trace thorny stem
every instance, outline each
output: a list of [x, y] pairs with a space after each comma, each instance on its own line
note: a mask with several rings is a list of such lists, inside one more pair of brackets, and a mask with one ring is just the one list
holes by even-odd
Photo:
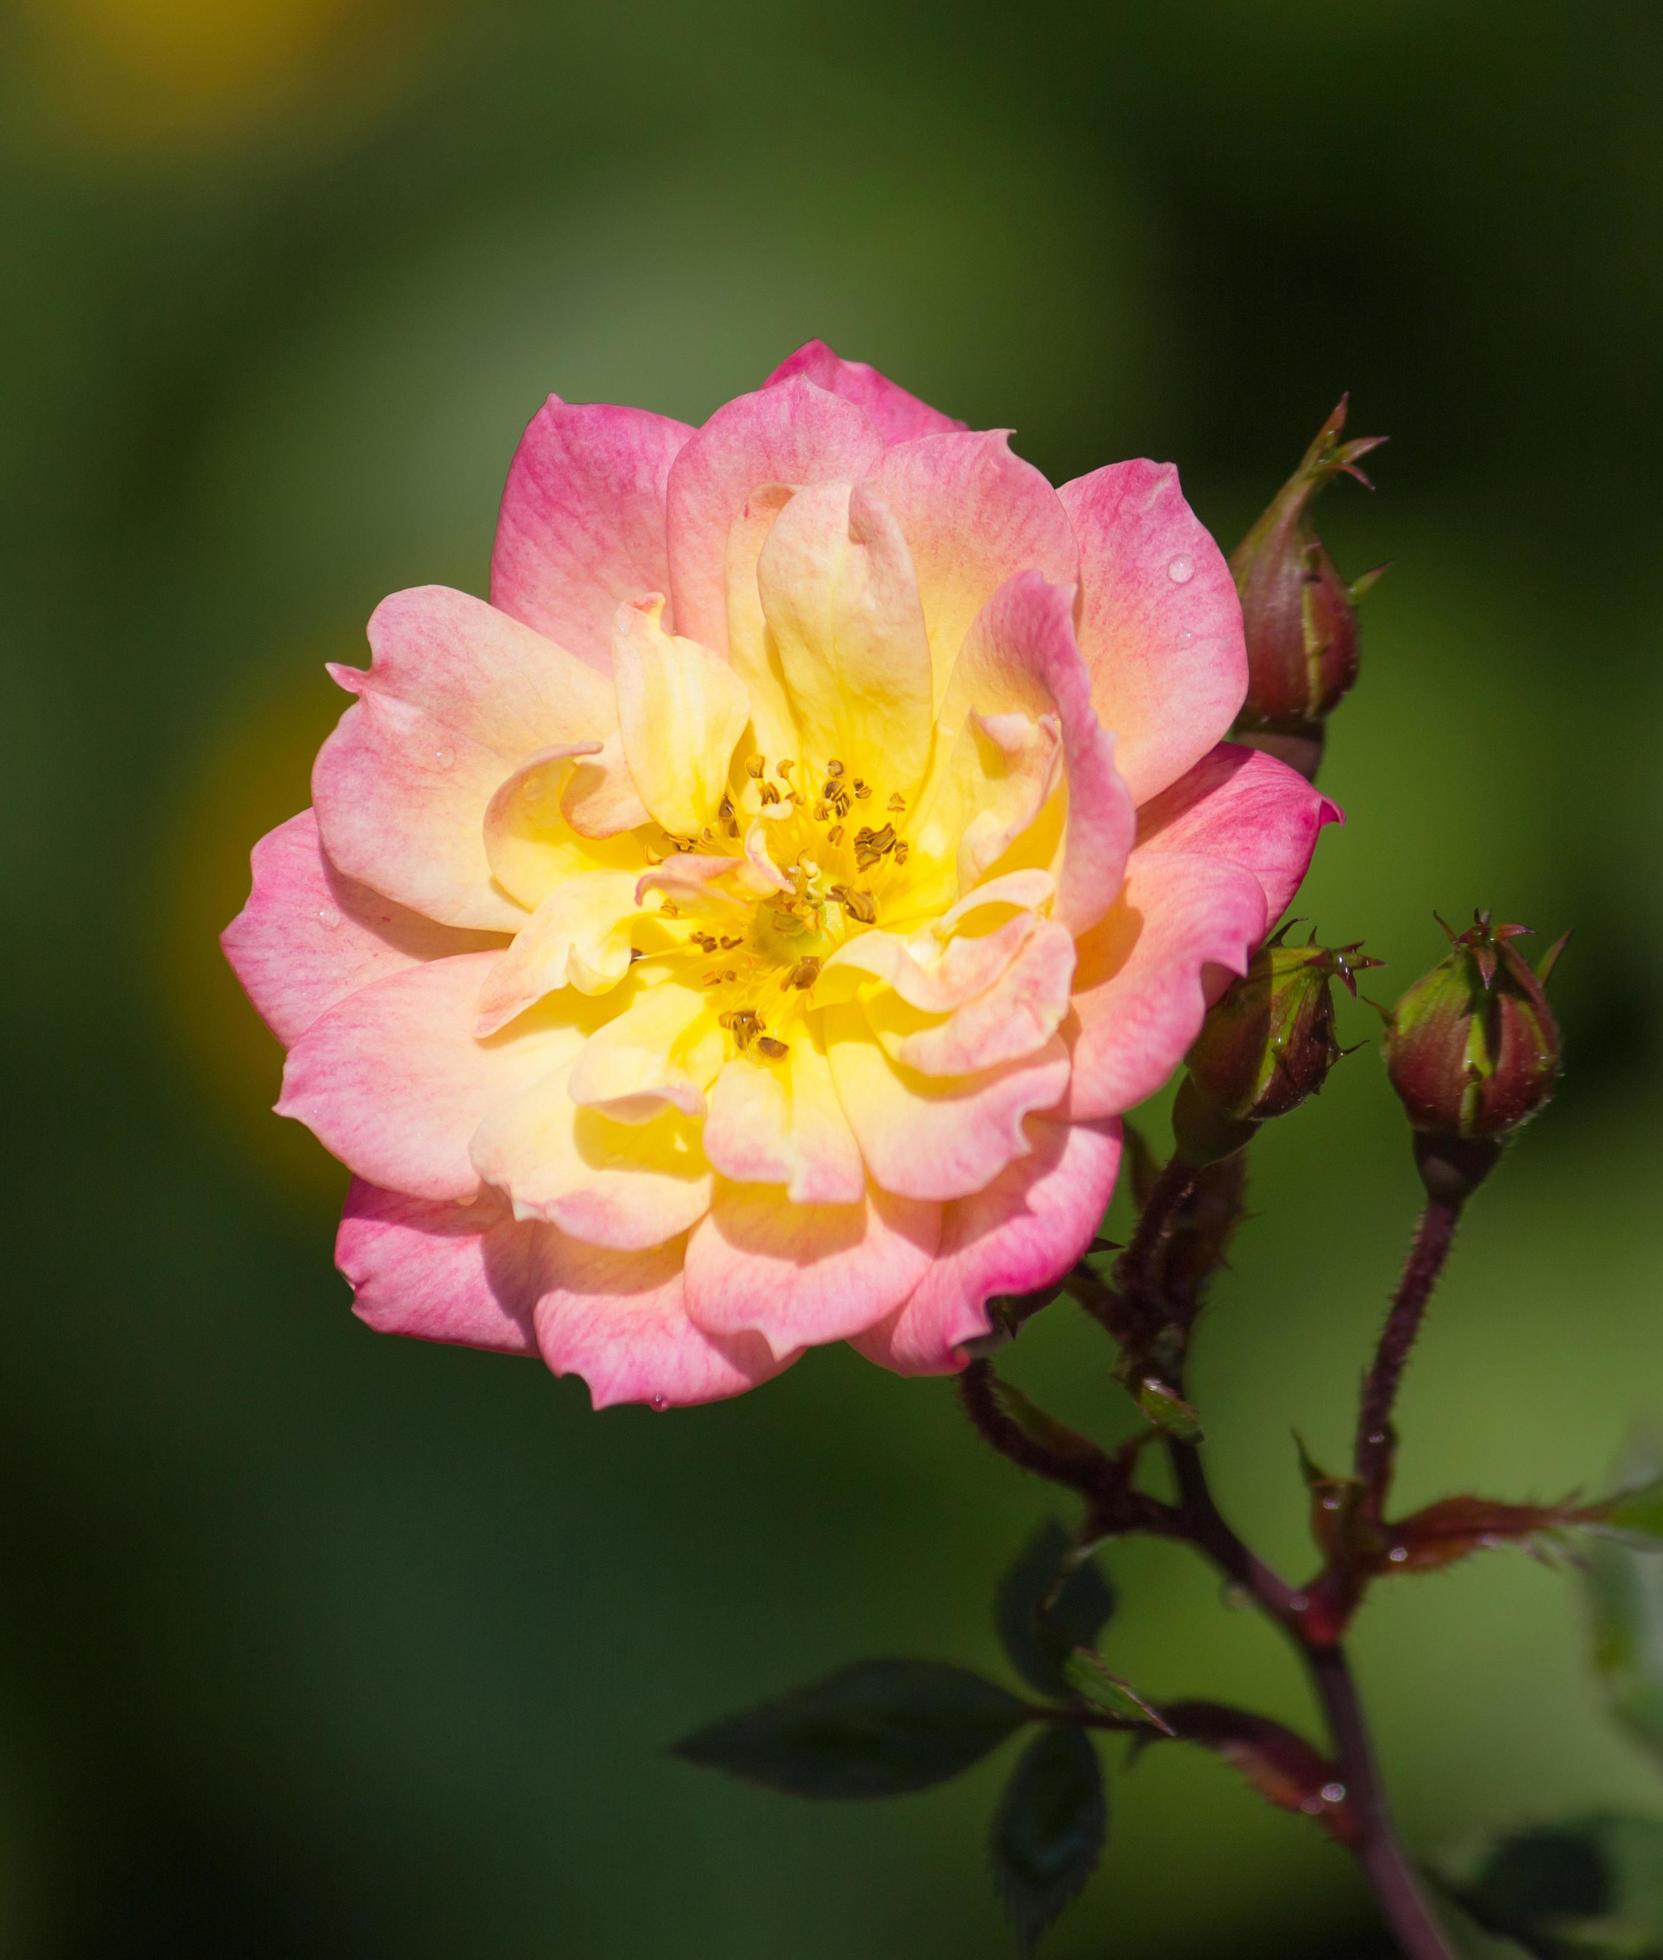
[[1378, 1522], [1389, 1490], [1393, 1467], [1394, 1441], [1391, 1420], [1396, 1397], [1432, 1292], [1451, 1249], [1460, 1212], [1459, 1203], [1433, 1197], [1427, 1202], [1363, 1387], [1355, 1447], [1355, 1473], [1365, 1486], [1367, 1509]]

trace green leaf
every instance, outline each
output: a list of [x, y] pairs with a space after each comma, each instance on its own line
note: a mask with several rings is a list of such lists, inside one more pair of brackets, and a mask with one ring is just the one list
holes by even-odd
[[1064, 1672], [1069, 1685], [1092, 1709], [1129, 1723], [1150, 1726], [1170, 1737], [1174, 1732], [1164, 1717], [1124, 1681], [1109, 1670], [1097, 1655], [1082, 1648], [1077, 1650], [1066, 1660]]
[[1059, 1724], [1047, 1727], [1023, 1750], [993, 1818], [990, 1853], [995, 1883], [1022, 1953], [1027, 1953], [1086, 1884], [1100, 1856], [1107, 1828], [1107, 1807], [1099, 1762], [1089, 1737], [1077, 1727]]
[[1138, 1407], [1149, 1421], [1164, 1433], [1181, 1442], [1195, 1444], [1203, 1439], [1202, 1425], [1196, 1410], [1165, 1383], [1152, 1375], [1138, 1382], [1135, 1397]]
[[1027, 1543], [1002, 1580], [997, 1597], [996, 1618], [1001, 1641], [1013, 1666], [1037, 1692], [1056, 1699], [1069, 1692], [1063, 1663], [1075, 1647], [1092, 1645], [1116, 1605], [1113, 1591], [1094, 1559], [1081, 1557], [1065, 1529], [1056, 1520], [1047, 1520]]
[[856, 1664], [819, 1682], [703, 1728], [672, 1747], [677, 1756], [786, 1793], [810, 1797], [855, 1799], [888, 1796], [926, 1788], [962, 1772], [1032, 1717], [1027, 1706], [1004, 1689], [970, 1671], [950, 1665], [911, 1660], [880, 1660]]
[[1655, 1478], [1619, 1492], [1598, 1508], [1600, 1520], [1608, 1529], [1663, 1544], [1663, 1478]]
[[1637, 1741], [1663, 1760], [1663, 1555], [1613, 1540], [1590, 1543], [1582, 1570], [1591, 1626], [1593, 1663], [1616, 1719]]
[[1445, 1868], [1439, 1876], [1452, 1897], [1485, 1929], [1512, 1939], [1539, 1960], [1656, 1960], [1663, 1954], [1663, 1820], [1598, 1815], [1559, 1826], [1525, 1830], [1490, 1845], [1455, 1869]]

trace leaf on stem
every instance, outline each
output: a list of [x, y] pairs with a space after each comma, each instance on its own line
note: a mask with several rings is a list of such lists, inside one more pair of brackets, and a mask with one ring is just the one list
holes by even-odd
[[1175, 1732], [1167, 1718], [1107, 1667], [1094, 1652], [1081, 1646], [1070, 1655], [1064, 1666], [1065, 1677], [1070, 1688], [1093, 1710], [1128, 1724], [1148, 1727], [1171, 1738]]
[[1301, 1736], [1273, 1719], [1211, 1702], [1191, 1701], [1166, 1705], [1167, 1732], [1177, 1740], [1205, 1747], [1236, 1769], [1260, 1795], [1275, 1806], [1307, 1816], [1341, 1844], [1357, 1843], [1356, 1818], [1336, 1766]]
[[1575, 1528], [1613, 1528], [1606, 1505], [1578, 1505], [1567, 1501], [1548, 1505], [1517, 1504], [1464, 1495], [1441, 1500], [1383, 1528], [1382, 1541], [1370, 1564], [1379, 1573], [1421, 1573], [1440, 1570], [1481, 1550], [1516, 1545], [1546, 1559], [1561, 1547], [1565, 1533]]
[[1100, 1766], [1089, 1736], [1077, 1726], [1049, 1725], [1024, 1750], [1003, 1793], [992, 1823], [990, 1855], [995, 1883], [1021, 1952], [1027, 1954], [1084, 1886], [1098, 1862], [1106, 1834], [1107, 1808]]
[[914, 1660], [875, 1660], [848, 1667], [819, 1682], [709, 1725], [672, 1746], [673, 1755], [788, 1794], [820, 1798], [860, 1799], [901, 1794], [941, 1783], [969, 1767], [1032, 1717], [1032, 1710], [1005, 1689], [962, 1667]]
[[1134, 1395], [1138, 1408], [1157, 1429], [1179, 1442], [1195, 1444], [1203, 1440], [1203, 1431], [1198, 1412], [1170, 1386], [1152, 1374], [1138, 1381]]
[[1597, 1816], [1554, 1826], [1526, 1830], [1485, 1845], [1475, 1855], [1440, 1870], [1439, 1879], [1452, 1898], [1486, 1930], [1509, 1938], [1539, 1960], [1647, 1960], [1663, 1951], [1663, 1822], [1644, 1818]]
[[1048, 1519], [1035, 1533], [1003, 1577], [997, 1597], [996, 1616], [1000, 1638], [1013, 1667], [1038, 1693], [1061, 1700], [1069, 1693], [1064, 1664], [1074, 1647], [1092, 1645], [1114, 1610], [1115, 1594], [1094, 1558], [1081, 1550], [1057, 1521]]

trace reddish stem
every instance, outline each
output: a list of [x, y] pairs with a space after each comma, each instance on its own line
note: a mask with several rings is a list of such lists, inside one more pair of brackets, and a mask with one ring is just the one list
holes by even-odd
[[1368, 1511], [1376, 1521], [1381, 1517], [1392, 1477], [1395, 1440], [1391, 1422], [1397, 1394], [1433, 1290], [1450, 1251], [1460, 1213], [1459, 1203], [1432, 1197], [1422, 1213], [1408, 1258], [1363, 1387], [1355, 1446], [1355, 1473], [1365, 1486]]

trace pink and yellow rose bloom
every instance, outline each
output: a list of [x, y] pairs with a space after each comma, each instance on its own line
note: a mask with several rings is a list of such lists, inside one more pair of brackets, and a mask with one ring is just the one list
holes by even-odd
[[903, 1373], [949, 1372], [989, 1324], [988, 1300], [1051, 1284], [1089, 1247], [1116, 1180], [1122, 1112], [1163, 1085], [1227, 975], [1240, 972], [1296, 888], [1331, 807], [1291, 769], [1223, 741], [1246, 688], [1241, 617], [1228, 568], [1164, 464], [1121, 462], [1055, 489], [996, 433], [970, 432], [876, 374], [813, 343], [698, 429], [638, 409], [548, 402], [525, 432], [504, 493], [487, 602], [438, 587], [395, 594], [370, 621], [371, 668], [333, 670], [353, 700], [316, 761], [312, 805], [255, 848], [253, 893], [224, 944], [250, 996], [288, 1050], [281, 1104], [354, 1172], [337, 1249], [362, 1317], [380, 1330], [532, 1355], [586, 1379], [595, 1402], [691, 1403], [740, 1392], [833, 1340]]

